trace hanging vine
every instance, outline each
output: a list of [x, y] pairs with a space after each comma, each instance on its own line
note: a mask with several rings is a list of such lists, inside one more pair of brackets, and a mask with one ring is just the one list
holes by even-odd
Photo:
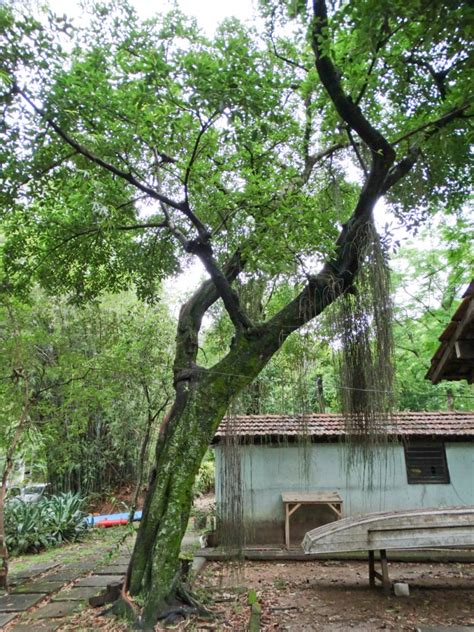
[[344, 416], [346, 453], [346, 465], [349, 471], [353, 465], [361, 463], [369, 482], [379, 447], [387, 442], [387, 426], [392, 423], [392, 412], [394, 404], [394, 381], [392, 319], [392, 307], [389, 270], [383, 245], [372, 222], [364, 225], [366, 247], [360, 255], [360, 270], [357, 280], [352, 289], [335, 302], [331, 311], [330, 322], [336, 341], [334, 357], [342, 412]]

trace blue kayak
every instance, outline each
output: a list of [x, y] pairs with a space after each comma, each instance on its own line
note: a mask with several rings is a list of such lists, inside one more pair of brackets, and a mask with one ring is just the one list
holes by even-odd
[[[116, 513], [118, 514], [100, 515], [101, 516], [90, 515], [86, 518], [88, 525], [92, 526], [96, 526], [107, 527], [120, 525], [127, 524], [129, 517], [129, 513]], [[142, 511], [136, 511], [133, 518], [133, 521], [140, 521], [142, 516]]]

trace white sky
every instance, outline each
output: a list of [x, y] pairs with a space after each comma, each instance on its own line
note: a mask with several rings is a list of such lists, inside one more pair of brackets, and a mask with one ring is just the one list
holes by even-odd
[[[174, 7], [174, 3], [186, 14], [197, 18], [199, 25], [208, 36], [212, 35], [219, 23], [226, 17], [234, 16], [244, 21], [251, 21], [253, 16], [257, 0], [240, 0], [230, 3], [223, 0], [178, 0], [174, 2], [170, 0], [130, 0], [136, 8], [140, 16], [146, 18], [151, 17], [156, 14], [166, 12]], [[50, 7], [56, 12], [61, 14], [66, 13], [70, 18], [81, 14], [80, 0], [49, 0]]]

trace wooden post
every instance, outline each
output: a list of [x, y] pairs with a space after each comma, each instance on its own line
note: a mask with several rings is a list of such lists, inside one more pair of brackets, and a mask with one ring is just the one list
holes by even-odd
[[290, 541], [289, 520], [289, 504], [285, 502], [285, 539], [286, 549], [290, 549]]
[[375, 566], [374, 551], [369, 549], [368, 553], [369, 559], [368, 557], [369, 563], [369, 585], [371, 588], [375, 587]]

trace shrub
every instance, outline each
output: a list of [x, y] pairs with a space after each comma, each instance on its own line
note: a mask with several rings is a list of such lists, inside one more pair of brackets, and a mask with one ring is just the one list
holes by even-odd
[[80, 496], [69, 492], [53, 496], [47, 501], [48, 523], [49, 531], [56, 544], [66, 541], [72, 542], [80, 538], [87, 528], [87, 524], [85, 520], [85, 515], [82, 510], [83, 500]]
[[20, 554], [34, 552], [66, 542], [71, 542], [80, 538], [88, 527], [82, 509], [83, 499], [76, 494], [64, 493], [33, 503], [26, 503], [21, 500], [10, 500], [5, 506], [5, 529], [7, 546], [10, 552]]
[[53, 544], [52, 540], [46, 527], [47, 521], [44, 501], [39, 503], [26, 503], [20, 500], [15, 499], [8, 502], [5, 507], [5, 522], [6, 542], [8, 549], [11, 553], [23, 554], [29, 552], [36, 552]]
[[211, 491], [214, 489], [215, 481], [215, 467], [214, 462], [210, 461], [204, 461], [201, 465], [196, 478], [194, 485], [194, 496], [206, 493]]

